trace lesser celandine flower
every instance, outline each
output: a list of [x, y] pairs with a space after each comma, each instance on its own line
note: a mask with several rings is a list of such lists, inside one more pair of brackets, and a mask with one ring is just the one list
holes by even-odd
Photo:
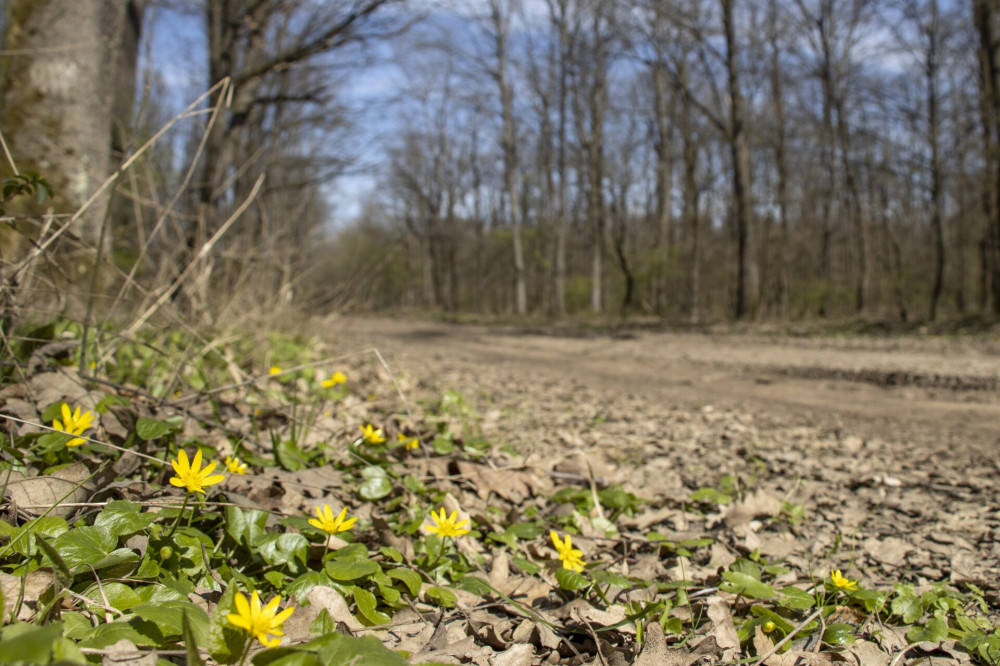
[[185, 488], [189, 493], [205, 493], [205, 487], [219, 483], [224, 480], [225, 476], [221, 474], [211, 475], [218, 462], [213, 461], [201, 469], [202, 455], [200, 448], [195, 454], [193, 461], [189, 461], [186, 451], [182, 449], [178, 452], [178, 458], [170, 462], [177, 475], [169, 480], [172, 485]]
[[453, 510], [450, 516], [446, 516], [444, 507], [440, 507], [440, 516], [432, 511], [430, 515], [436, 526], [427, 526], [427, 531], [442, 537], [456, 537], [461, 536], [470, 532], [470, 530], [464, 527], [470, 522], [467, 520], [458, 521], [458, 514], [457, 510]]
[[321, 382], [321, 386], [324, 388], [331, 388], [337, 385], [345, 383], [347, 379], [343, 372], [337, 371], [329, 378]]
[[570, 535], [568, 533], [562, 541], [555, 531], [550, 531], [550, 536], [559, 558], [562, 562], [563, 568], [575, 571], [579, 573], [583, 571], [585, 562], [582, 558], [583, 553], [580, 550], [573, 548]]
[[415, 450], [419, 449], [419, 440], [415, 437], [411, 437], [407, 436], [402, 433], [397, 434], [397, 439], [399, 443], [404, 445], [406, 450]]
[[[80, 435], [92, 426], [93, 415], [90, 411], [86, 411], [81, 414], [81, 407], [78, 405], [72, 413], [67, 403], [63, 403], [61, 407], [61, 413], [62, 419], [55, 419], [53, 422], [53, 429], [75, 436]], [[74, 437], [65, 444], [70, 447], [82, 445], [86, 440], [81, 437]]]
[[309, 519], [309, 524], [332, 535], [352, 529], [358, 517], [346, 518], [347, 509], [344, 507], [335, 519], [332, 510], [328, 504], [324, 504], [322, 510], [319, 506], [315, 508], [318, 519]]
[[268, 373], [272, 376], [279, 374], [282, 372], [282, 368], [278, 366], [275, 365], [270, 367]]
[[[276, 612], [281, 600], [280, 596], [276, 596], [262, 608], [258, 593], [255, 589], [249, 601], [242, 593], [236, 593], [234, 601], [237, 612], [228, 614], [227, 619], [229, 623], [245, 631], [267, 647], [272, 648], [280, 644], [283, 633], [281, 626], [293, 612], [295, 608], [287, 608], [279, 613]], [[274, 634], [274, 638], [269, 638], [267, 634]]]
[[247, 464], [240, 461], [238, 457], [232, 456], [228, 456], [225, 460], [225, 465], [228, 472], [230, 473], [242, 475], [247, 473]]
[[857, 590], [858, 581], [851, 580], [843, 576], [841, 570], [838, 569], [833, 571], [830, 575], [831, 581], [836, 588], [849, 591]]
[[382, 430], [380, 429], [376, 429], [370, 424], [366, 424], [360, 427], [365, 442], [374, 445], [385, 443], [386, 439]]

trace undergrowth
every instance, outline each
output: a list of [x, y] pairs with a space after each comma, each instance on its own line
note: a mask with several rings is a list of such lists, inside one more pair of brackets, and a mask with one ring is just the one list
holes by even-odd
[[[88, 337], [72, 322], [59, 320], [17, 331], [3, 357], [1, 398], [3, 515], [0, 521], [0, 576], [3, 600], [0, 664], [96, 664], [112, 658], [167, 664], [405, 664], [410, 659], [475, 662], [527, 653], [531, 663], [614, 663], [614, 657], [639, 663], [664, 663], [671, 652], [722, 661], [788, 664], [808, 653], [848, 660], [861, 643], [877, 645], [895, 661], [940, 650], [985, 664], [1000, 664], [1000, 630], [980, 588], [905, 582], [876, 588], [848, 575], [850, 557], [837, 569], [796, 572], [753, 551], [736, 552], [707, 585], [682, 576], [645, 579], [631, 573], [638, 558], [654, 559], [672, 570], [706, 561], [715, 541], [710, 535], [676, 540], [654, 526], [641, 532], [624, 528], [624, 519], [644, 511], [645, 500], [620, 486], [600, 487], [587, 477], [541, 492], [530, 486], [519, 503], [476, 488], [472, 473], [514, 480], [518, 469], [481, 435], [476, 409], [453, 390], [414, 412], [378, 352], [323, 359], [311, 341], [272, 334], [262, 346], [244, 335], [205, 345], [192, 333], [172, 331], [123, 339], [110, 329]], [[676, 500], [676, 509], [705, 514], [740, 500], [753, 481], [728, 476]], [[768, 520], [793, 531], [810, 508], [786, 504]], [[464, 653], [453, 646], [468, 638]]]

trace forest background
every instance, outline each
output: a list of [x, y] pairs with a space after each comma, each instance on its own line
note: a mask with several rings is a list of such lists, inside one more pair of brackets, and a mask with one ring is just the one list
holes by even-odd
[[[1000, 11], [992, 0], [459, 0], [330, 0], [6, 0], [3, 15], [0, 121], [9, 183], [47, 183], [55, 198], [31, 201], [5, 190], [1, 249], [4, 286], [32, 287], [31, 307], [79, 308], [74, 289], [106, 294], [105, 311], [126, 302], [142, 313], [166, 306], [205, 320], [254, 307], [295, 307], [311, 312], [424, 308], [459, 313], [559, 316], [592, 313], [652, 317], [675, 323], [846, 318], [926, 322], [944, 317], [992, 321], [1000, 311]], [[61, 260], [27, 274], [23, 257], [51, 248]]]

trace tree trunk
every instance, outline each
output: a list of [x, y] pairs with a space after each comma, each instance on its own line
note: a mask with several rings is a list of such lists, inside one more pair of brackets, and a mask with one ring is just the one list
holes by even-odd
[[515, 307], [518, 315], [523, 316], [527, 314], [527, 293], [525, 269], [521, 232], [521, 217], [520, 202], [517, 190], [517, 172], [516, 135], [513, 105], [513, 92], [506, 75], [507, 63], [507, 42], [509, 21], [510, 17], [503, 15], [500, 1], [494, 0], [490, 3], [492, 28], [494, 30], [496, 66], [494, 74], [500, 96], [502, 112], [502, 133], [501, 140], [504, 168], [504, 178], [512, 235], [513, 264], [515, 273]]
[[938, 307], [943, 291], [946, 256], [944, 233], [944, 212], [943, 171], [939, 142], [939, 103], [937, 82], [938, 74], [938, 31], [940, 27], [938, 19], [938, 0], [930, 0], [931, 12], [927, 33], [928, 39], [928, 48], [924, 65], [927, 87], [928, 141], [930, 145], [931, 155], [931, 220], [934, 236], [935, 258], [929, 317], [932, 322], [937, 319]]
[[[52, 184], [57, 212], [75, 212], [95, 193], [117, 167], [132, 113], [137, 54], [144, 0], [47, 0], [10, 0], [6, 3], [4, 49], [11, 52], [2, 59], [2, 109], [0, 117], [13, 158], [19, 169], [37, 171]], [[110, 196], [110, 189], [92, 204], [73, 232], [94, 249], [98, 246]], [[110, 234], [104, 235], [105, 251], [110, 244]]]
[[981, 111], [987, 158], [986, 181], [984, 185], [984, 207], [988, 218], [986, 239], [984, 245], [985, 263], [989, 268], [988, 282], [994, 312], [1000, 315], [1000, 35], [996, 34], [997, 10], [995, 0], [973, 0], [974, 22], [979, 38], [979, 48]]
[[729, 139], [733, 172], [733, 201], [735, 212], [737, 263], [734, 314], [736, 319], [743, 319], [749, 312], [748, 292], [749, 250], [748, 243], [752, 209], [751, 197], [750, 154], [745, 117], [744, 102], [740, 83], [733, 11], [733, 0], [721, 0], [726, 48], [726, 68], [730, 100], [729, 109]]

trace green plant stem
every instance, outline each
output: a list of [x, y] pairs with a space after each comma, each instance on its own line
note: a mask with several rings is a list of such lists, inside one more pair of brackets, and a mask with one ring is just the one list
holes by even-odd
[[440, 537], [439, 540], [440, 544], [435, 557], [431, 562], [430, 560], [426, 566], [428, 573], [435, 568], [442, 558], [445, 547], [446, 540], [450, 537]]
[[189, 492], [185, 494], [185, 499], [181, 509], [176, 518], [172, 527], [169, 532], [166, 536], [167, 539], [171, 538], [175, 533], [184, 514], [190, 498], [191, 493]]

